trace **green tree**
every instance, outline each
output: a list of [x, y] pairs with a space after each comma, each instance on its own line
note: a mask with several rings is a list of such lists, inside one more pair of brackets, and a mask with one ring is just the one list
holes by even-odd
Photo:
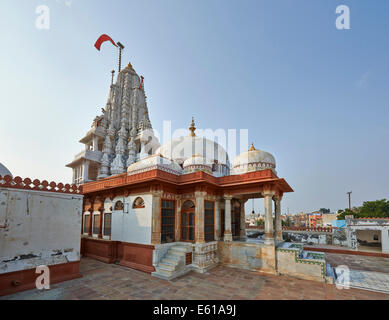
[[358, 212], [357, 212], [353, 210], [351, 210], [347, 208], [348, 209], [342, 210], [338, 210], [338, 213], [337, 220], [345, 220], [345, 216], [349, 215], [353, 215], [355, 219], [356, 218], [359, 218], [359, 216]]
[[322, 208], [320, 208], [319, 212], [324, 213], [322, 214], [330, 213], [330, 209]]
[[360, 217], [389, 217], [389, 203], [386, 199], [382, 199], [382, 200], [371, 201], [367, 201], [363, 203], [363, 205], [360, 209]]
[[291, 220], [289, 216], [288, 215], [285, 221], [283, 219], [282, 222], [282, 226], [287, 226], [287, 227], [291, 226]]
[[262, 219], [256, 221], [257, 226], [264, 226], [264, 220]]
[[385, 199], [380, 200], [372, 201], [365, 201], [361, 207], [355, 207], [351, 210], [347, 209], [338, 211], [338, 215], [337, 220], [344, 220], [346, 215], [352, 215], [356, 218], [378, 218], [389, 217], [389, 202]]

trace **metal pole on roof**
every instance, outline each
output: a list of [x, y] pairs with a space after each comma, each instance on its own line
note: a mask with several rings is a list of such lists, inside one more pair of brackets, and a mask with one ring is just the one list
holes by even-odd
[[349, 209], [351, 212], [351, 195], [352, 191], [348, 192], [347, 191], [348, 197], [349, 205]]

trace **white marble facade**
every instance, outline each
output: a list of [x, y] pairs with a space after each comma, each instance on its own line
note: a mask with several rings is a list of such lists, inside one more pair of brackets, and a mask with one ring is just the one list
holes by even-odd
[[73, 169], [73, 182], [79, 184], [104, 178], [126, 172], [128, 167], [135, 162], [147, 157], [152, 154], [159, 145], [159, 141], [155, 138], [149, 118], [146, 97], [143, 83], [141, 83], [140, 78], [130, 64], [118, 74], [117, 81], [111, 85], [106, 106], [102, 110], [102, 114], [94, 119], [91, 130], [79, 141], [85, 145], [85, 149], [76, 155], [75, 159], [66, 166]]
[[247, 172], [271, 169], [275, 172], [276, 164], [274, 157], [270, 153], [260, 150], [256, 150], [253, 145], [249, 150], [237, 156], [230, 167], [229, 157], [223, 146], [214, 141], [195, 134], [195, 124], [193, 119], [189, 129], [190, 134], [169, 141], [161, 146], [155, 137], [149, 118], [144, 86], [139, 77], [130, 64], [118, 74], [116, 83], [111, 85], [107, 102], [102, 114], [93, 120], [92, 129], [79, 141], [86, 146], [67, 167], [73, 168], [73, 183], [80, 184], [127, 172], [133, 174], [158, 169], [179, 175], [202, 171], [217, 177], [239, 174], [243, 174]]

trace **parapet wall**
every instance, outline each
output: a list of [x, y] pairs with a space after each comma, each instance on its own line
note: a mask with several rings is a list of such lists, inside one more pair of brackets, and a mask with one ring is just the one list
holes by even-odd
[[277, 270], [279, 274], [292, 276], [303, 279], [324, 282], [326, 281], [326, 268], [324, 254], [320, 253], [310, 253], [313, 257], [310, 259], [304, 259], [299, 256], [302, 249], [302, 245], [301, 248], [277, 248]]
[[232, 267], [240, 268], [248, 270], [262, 272], [272, 274], [276, 274], [276, 262], [275, 247], [257, 243], [251, 243], [235, 241], [230, 242], [218, 241], [219, 260], [220, 264]]
[[36, 179], [33, 186], [29, 185], [30, 179], [23, 180], [19, 177], [13, 178], [7, 176], [3, 178], [0, 176], [0, 293], [11, 293], [22, 288], [33, 288], [35, 267], [43, 265], [59, 267], [53, 269], [52, 278], [57, 280], [73, 278], [79, 276], [78, 267], [80, 256], [80, 238], [82, 206], [83, 196], [79, 192], [78, 188], [73, 189], [62, 184], [40, 182]]
[[[344, 247], [348, 246], [347, 245], [347, 238], [345, 229], [335, 228], [296, 228], [284, 227], [282, 233], [284, 241], [291, 242], [296, 242], [303, 243], [311, 245], [315, 244], [332, 245]], [[258, 232], [258, 234], [264, 234], [264, 228], [257, 228], [251, 227], [245, 230], [249, 233], [253, 233]]]

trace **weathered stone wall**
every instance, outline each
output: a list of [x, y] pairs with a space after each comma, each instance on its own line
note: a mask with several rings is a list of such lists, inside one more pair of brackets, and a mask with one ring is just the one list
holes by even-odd
[[326, 281], [325, 265], [324, 256], [322, 257], [318, 255], [315, 259], [301, 259], [299, 256], [300, 249], [290, 249], [278, 248], [276, 252], [277, 252], [277, 270], [279, 274], [289, 275], [303, 279], [310, 280], [319, 281], [323, 282]]
[[[346, 216], [346, 230], [348, 242], [348, 246], [354, 249], [358, 249], [358, 245], [371, 246], [380, 244], [383, 253], [389, 253], [389, 218], [367, 218], [353, 219], [352, 216]], [[373, 235], [378, 236], [378, 240], [374, 240]]]
[[276, 266], [275, 247], [262, 244], [241, 242], [233, 241], [235, 242], [227, 242], [219, 241], [218, 246], [220, 264], [232, 267], [240, 268], [248, 270], [274, 274], [276, 273]]
[[29, 269], [42, 265], [55, 265], [70, 262], [79, 261], [80, 257], [81, 217], [83, 196], [78, 194], [72, 194], [18, 189], [0, 188], [0, 225], [3, 225], [0, 229], [0, 274]]

